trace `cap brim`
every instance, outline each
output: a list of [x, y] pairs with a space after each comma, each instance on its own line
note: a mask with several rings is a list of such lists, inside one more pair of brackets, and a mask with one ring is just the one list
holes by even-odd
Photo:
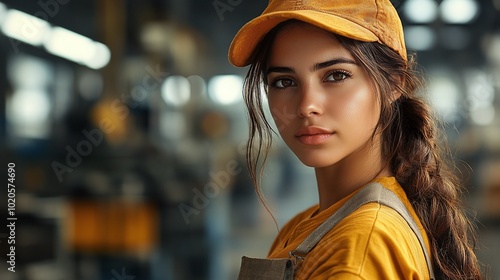
[[362, 26], [344, 18], [330, 14], [326, 14], [322, 12], [310, 10], [296, 10], [298, 11], [275, 12], [262, 15], [250, 21], [241, 28], [235, 36], [230, 46], [228, 54], [229, 61], [235, 66], [242, 67], [249, 65], [251, 63], [250, 58], [256, 46], [269, 31], [281, 22], [291, 19], [296, 19], [316, 26], [327, 31], [346, 37], [357, 40], [368, 42], [378, 41], [378, 37], [374, 33]]

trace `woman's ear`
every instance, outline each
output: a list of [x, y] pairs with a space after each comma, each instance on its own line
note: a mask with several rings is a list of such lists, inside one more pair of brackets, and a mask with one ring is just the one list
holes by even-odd
[[401, 97], [401, 92], [395, 89], [394, 89], [391, 94], [389, 103], [391, 104], [395, 101]]
[[395, 101], [401, 97], [401, 91], [397, 89], [400, 88], [404, 88], [405, 86], [405, 80], [403, 76], [398, 76], [400, 77], [394, 77], [394, 81], [397, 82], [399, 82], [399, 86], [394, 85], [390, 96], [390, 104], [391, 104]]

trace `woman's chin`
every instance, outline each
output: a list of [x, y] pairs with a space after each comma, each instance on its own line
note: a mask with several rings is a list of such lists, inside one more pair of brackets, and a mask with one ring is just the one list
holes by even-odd
[[316, 158], [306, 157], [298, 157], [301, 162], [305, 165], [309, 167], [316, 168], [321, 168], [330, 166], [335, 164], [337, 162], [331, 159]]

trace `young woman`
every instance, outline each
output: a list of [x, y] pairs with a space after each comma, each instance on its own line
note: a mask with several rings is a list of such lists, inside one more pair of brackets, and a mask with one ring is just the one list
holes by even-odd
[[[271, 142], [272, 130], [262, 107], [263, 90], [267, 97], [270, 111], [280, 134], [286, 144], [303, 163], [315, 169], [319, 199], [319, 204], [297, 215], [281, 229], [269, 253], [268, 259], [288, 258], [306, 238], [359, 192], [371, 183], [378, 183], [395, 194], [404, 205], [418, 229], [413, 231], [406, 220], [392, 208], [378, 203], [367, 203], [351, 212], [323, 236], [295, 268], [295, 279], [429, 279], [433, 268], [436, 279], [481, 279], [479, 264], [473, 251], [474, 237], [472, 224], [462, 211], [459, 184], [449, 169], [439, 146], [436, 126], [428, 106], [416, 95], [420, 82], [415, 70], [414, 55], [407, 56], [401, 22], [389, 0], [368, 1], [364, 0], [313, 1], [271, 0], [263, 14], [246, 24], [235, 37], [229, 51], [229, 58], [232, 64], [240, 67], [250, 65], [245, 84], [244, 93], [250, 120], [250, 137], [248, 143], [248, 165], [259, 192], [259, 176]], [[427, 251], [431, 265], [426, 262]]]

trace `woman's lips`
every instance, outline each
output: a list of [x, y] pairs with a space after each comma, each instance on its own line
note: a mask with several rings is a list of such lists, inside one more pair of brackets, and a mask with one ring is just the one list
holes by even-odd
[[334, 132], [324, 128], [312, 126], [308, 126], [310, 127], [304, 127], [300, 129], [296, 132], [295, 136], [300, 143], [307, 145], [319, 145], [324, 143], [330, 139], [333, 136]]

